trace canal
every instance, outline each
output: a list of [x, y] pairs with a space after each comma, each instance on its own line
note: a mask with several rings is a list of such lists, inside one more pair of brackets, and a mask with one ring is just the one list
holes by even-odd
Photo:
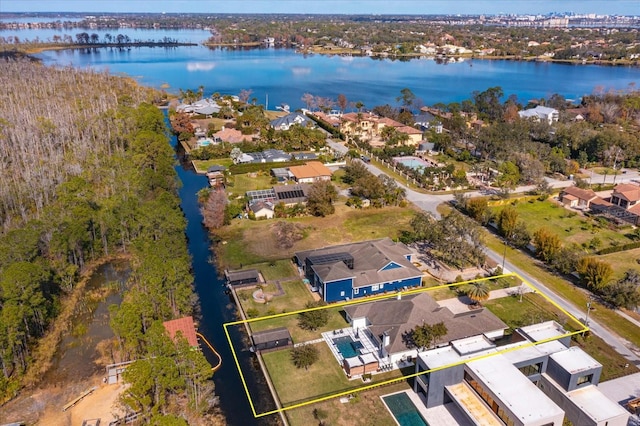
[[[223, 323], [238, 320], [236, 307], [231, 296], [226, 293], [226, 289], [213, 261], [212, 242], [202, 224], [202, 217], [197, 200], [197, 192], [209, 185], [206, 177], [195, 173], [190, 162], [185, 161], [184, 152], [177, 142], [176, 138], [172, 136], [172, 144], [176, 150], [179, 164], [175, 167], [182, 185], [179, 191], [182, 209], [187, 220], [188, 249], [192, 259], [195, 288], [200, 300], [201, 318], [198, 327], [200, 333], [204, 335], [220, 354], [223, 360], [222, 367], [214, 373], [215, 393], [220, 399], [220, 406], [229, 425], [247, 426], [252, 425], [272, 425], [279, 424], [279, 417], [274, 415], [259, 419], [254, 418], [223, 328]], [[234, 347], [243, 349], [237, 351], [238, 361], [245, 374], [248, 389], [256, 406], [257, 412], [264, 412], [275, 408], [262, 374], [254, 363], [255, 359], [246, 344], [246, 335], [240, 331], [240, 327], [232, 327], [230, 336], [234, 342]], [[212, 365], [216, 364], [217, 358], [202, 344], [205, 355]]]

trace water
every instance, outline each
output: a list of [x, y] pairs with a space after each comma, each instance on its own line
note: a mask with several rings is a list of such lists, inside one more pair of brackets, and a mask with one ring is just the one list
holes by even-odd
[[[71, 332], [62, 339], [53, 361], [53, 365], [44, 376], [41, 383], [50, 383], [86, 380], [99, 373], [104, 373], [104, 368], [98, 365], [98, 359], [103, 356], [97, 346], [100, 342], [113, 338], [114, 334], [109, 325], [109, 314], [108, 307], [112, 304], [120, 305], [122, 298], [122, 293], [130, 272], [127, 262], [112, 262], [101, 266], [93, 273], [83, 292], [84, 296], [77, 305], [76, 310], [71, 320], [72, 328]], [[107, 363], [113, 362], [110, 358]]]
[[335, 344], [343, 358], [350, 358], [359, 354], [356, 351], [353, 346], [353, 340], [348, 336], [337, 338], [332, 340], [334, 344]]
[[[202, 218], [196, 196], [197, 192], [208, 185], [206, 177], [194, 173], [189, 163], [183, 163], [176, 168], [179, 177], [182, 182], [182, 186], [179, 191], [183, 211], [188, 222], [187, 227], [188, 247], [192, 260], [195, 288], [199, 296], [202, 315], [202, 322], [197, 326], [200, 331], [220, 354], [223, 360], [222, 367], [213, 375], [216, 395], [220, 395], [220, 404], [229, 425], [263, 425], [272, 424], [277, 420], [275, 416], [259, 419], [254, 418], [242, 385], [222, 324], [237, 320], [236, 308], [232, 298], [225, 291], [224, 281], [220, 279], [216, 267], [210, 262], [212, 254], [210, 250], [212, 243], [202, 223]], [[262, 373], [255, 368], [253, 355], [245, 344], [245, 335], [241, 334], [239, 327], [231, 327], [230, 332], [235, 348], [242, 348], [236, 354], [243, 370], [245, 379], [258, 413], [276, 409], [263, 381]], [[203, 351], [212, 365], [217, 364], [217, 358], [205, 347]], [[173, 136], [172, 145], [177, 146], [177, 140]], [[179, 158], [185, 153], [178, 151]]]
[[89, 67], [134, 76], [143, 84], [159, 88], [168, 85], [170, 92], [178, 93], [179, 89], [196, 89], [202, 85], [207, 96], [215, 92], [223, 94], [237, 94], [243, 89], [250, 89], [257, 102], [270, 107], [286, 103], [295, 109], [307, 106], [301, 99], [305, 93], [336, 99], [341, 92], [351, 102], [362, 101], [368, 109], [381, 104], [399, 105], [397, 99], [402, 88], [408, 88], [427, 105], [455, 102], [471, 98], [473, 91], [483, 91], [490, 87], [501, 86], [506, 97], [514, 93], [522, 103], [557, 93], [574, 100], [591, 93], [598, 87], [608, 90], [626, 90], [633, 84], [640, 83], [640, 69], [631, 67], [593, 66], [497, 60], [477, 60], [442, 64], [426, 59], [397, 61], [359, 57], [349, 57], [299, 54], [290, 49], [262, 49], [240, 50], [210, 49], [203, 46], [174, 48], [135, 48], [127, 51], [107, 48], [89, 52], [79, 50], [49, 51], [38, 55], [46, 64], [71, 65], [82, 68]]
[[411, 400], [405, 392], [403, 392], [383, 397], [382, 399], [394, 416], [400, 426], [429, 426], [423, 418]]
[[425, 161], [419, 158], [415, 157], [393, 157], [393, 160], [407, 167], [417, 170], [423, 168], [429, 167], [429, 164]]

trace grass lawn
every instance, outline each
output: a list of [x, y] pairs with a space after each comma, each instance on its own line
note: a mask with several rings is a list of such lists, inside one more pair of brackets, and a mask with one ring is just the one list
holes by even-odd
[[[264, 304], [256, 302], [253, 298], [252, 295], [256, 288], [250, 288], [238, 290], [237, 294], [243, 309], [246, 314], [249, 309], [254, 309], [258, 312], [258, 316], [265, 316], [304, 309], [306, 303], [313, 301], [313, 297], [305, 285], [298, 279], [293, 281], [285, 281], [280, 284], [285, 293], [284, 295], [274, 296], [270, 302]], [[278, 290], [275, 284], [270, 284], [263, 287], [263, 291], [268, 294], [275, 294]]]
[[319, 360], [306, 370], [296, 368], [291, 361], [291, 350], [281, 350], [263, 354], [264, 361], [281, 403], [285, 406], [326, 395], [357, 387], [362, 385], [361, 381], [349, 381], [326, 343], [322, 342], [314, 345], [319, 350]]
[[502, 320], [512, 329], [551, 320], [554, 320], [561, 324], [568, 331], [574, 331], [580, 329], [581, 327], [545, 299], [539, 294], [528, 293], [523, 295], [521, 303], [519, 296], [511, 296], [487, 301], [483, 302], [483, 305]]
[[415, 213], [414, 208], [388, 207], [381, 209], [355, 209], [342, 205], [336, 205], [336, 212], [332, 215], [323, 218], [309, 216], [285, 220], [301, 225], [304, 237], [288, 249], [278, 247], [272, 231], [273, 224], [282, 219], [258, 221], [244, 220], [234, 220], [232, 224], [216, 231], [217, 236], [225, 243], [216, 245], [216, 255], [221, 269], [228, 268], [233, 269], [256, 263], [289, 258], [297, 251], [312, 249], [333, 245], [384, 237], [397, 238], [402, 230], [409, 229], [409, 224]]
[[344, 404], [337, 398], [306, 406], [286, 411], [287, 418], [291, 426], [298, 426], [317, 425], [321, 419], [328, 425], [355, 426], [368, 426], [372, 425], [383, 426], [397, 426], [397, 424], [384, 405], [380, 397], [388, 394], [411, 389], [405, 381], [379, 387], [356, 394], [354, 399]]
[[[566, 209], [552, 201], [545, 201], [531, 200], [526, 202], [519, 202], [515, 204], [520, 219], [526, 223], [528, 230], [532, 233], [541, 228], [545, 227], [557, 235], [565, 245], [573, 243], [582, 244], [587, 244], [595, 238], [601, 241], [598, 249], [610, 246], [617, 243], [622, 244], [633, 242], [622, 232], [602, 225], [592, 218], [580, 216], [577, 212]], [[498, 214], [503, 207], [492, 208], [492, 212]]]
[[[579, 307], [585, 307], [588, 300], [588, 292], [578, 287], [572, 283], [560, 277], [550, 273], [541, 267], [528, 255], [519, 251], [509, 247], [506, 252], [508, 260], [529, 274], [537, 280], [543, 283], [561, 297]], [[615, 313], [615, 312], [596, 302], [592, 302], [592, 306], [591, 317], [600, 322], [622, 337], [626, 339], [636, 346], [640, 347], [640, 328]], [[499, 253], [504, 250], [504, 244], [492, 234], [487, 233], [485, 237], [486, 245], [491, 249]], [[621, 258], [620, 253], [615, 254]]]
[[289, 331], [292, 337], [294, 343], [300, 343], [320, 338], [322, 332], [344, 328], [349, 325], [341, 312], [341, 308], [328, 308], [329, 312], [329, 319], [327, 325], [321, 327], [314, 331], [303, 329], [299, 327], [298, 315], [288, 315], [275, 318], [252, 322], [249, 324], [253, 332], [282, 327], [286, 327]]
[[298, 277], [298, 273], [291, 260], [289, 258], [280, 260], [249, 265], [243, 269], [256, 269], [260, 270], [265, 280], [271, 280], [288, 279]]
[[230, 197], [233, 196], [233, 198], [240, 196], [244, 196], [247, 191], [262, 189], [269, 189], [274, 185], [271, 183], [272, 177], [262, 172], [257, 172], [254, 178], [247, 174], [233, 175], [228, 178], [228, 186], [227, 191]]
[[639, 261], [640, 257], [640, 248], [631, 250], [599, 256], [600, 259], [607, 262], [612, 266], [614, 271], [613, 278], [615, 280], [622, 278], [627, 270], [631, 269], [638, 270], [640, 267]]
[[208, 168], [214, 165], [220, 165], [225, 167], [228, 169], [233, 163], [232, 159], [228, 158], [223, 159], [199, 160], [193, 160], [192, 162], [195, 168], [197, 173], [206, 173]]

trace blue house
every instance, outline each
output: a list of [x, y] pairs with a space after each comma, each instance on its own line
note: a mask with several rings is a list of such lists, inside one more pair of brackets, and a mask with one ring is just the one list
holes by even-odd
[[328, 247], [295, 253], [294, 259], [300, 269], [305, 275], [313, 289], [319, 292], [325, 302], [333, 302], [347, 300], [387, 292], [393, 292], [408, 287], [421, 286], [422, 272], [411, 263], [412, 251], [402, 243], [397, 243], [388, 238]]

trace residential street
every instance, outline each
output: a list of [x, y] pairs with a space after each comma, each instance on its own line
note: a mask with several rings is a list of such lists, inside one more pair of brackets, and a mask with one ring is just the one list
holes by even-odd
[[[592, 332], [601, 338], [632, 363], [640, 366], [640, 349], [605, 328], [589, 317], [589, 326]], [[507, 257], [505, 264], [505, 271], [514, 272], [542, 291], [560, 306], [580, 320], [584, 321], [587, 307], [577, 307], [555, 294], [544, 285], [525, 272], [513, 265]], [[443, 195], [438, 195], [419, 193], [399, 183], [398, 184], [406, 190], [407, 199], [423, 210], [430, 212], [439, 217], [436, 209], [439, 204], [453, 199], [453, 195], [449, 194]], [[639, 177], [637, 172], [632, 172], [618, 176], [616, 183], [628, 182]], [[572, 185], [573, 181], [562, 181], [547, 179], [554, 188], [566, 187]], [[502, 262], [502, 255], [486, 248], [486, 254], [500, 265]], [[383, 171], [369, 163], [364, 163], [370, 172], [379, 176]], [[518, 187], [515, 192], [525, 192], [532, 187]], [[467, 193], [471, 196], [487, 195], [476, 191]], [[593, 180], [597, 182], [604, 176], [594, 174]]]

